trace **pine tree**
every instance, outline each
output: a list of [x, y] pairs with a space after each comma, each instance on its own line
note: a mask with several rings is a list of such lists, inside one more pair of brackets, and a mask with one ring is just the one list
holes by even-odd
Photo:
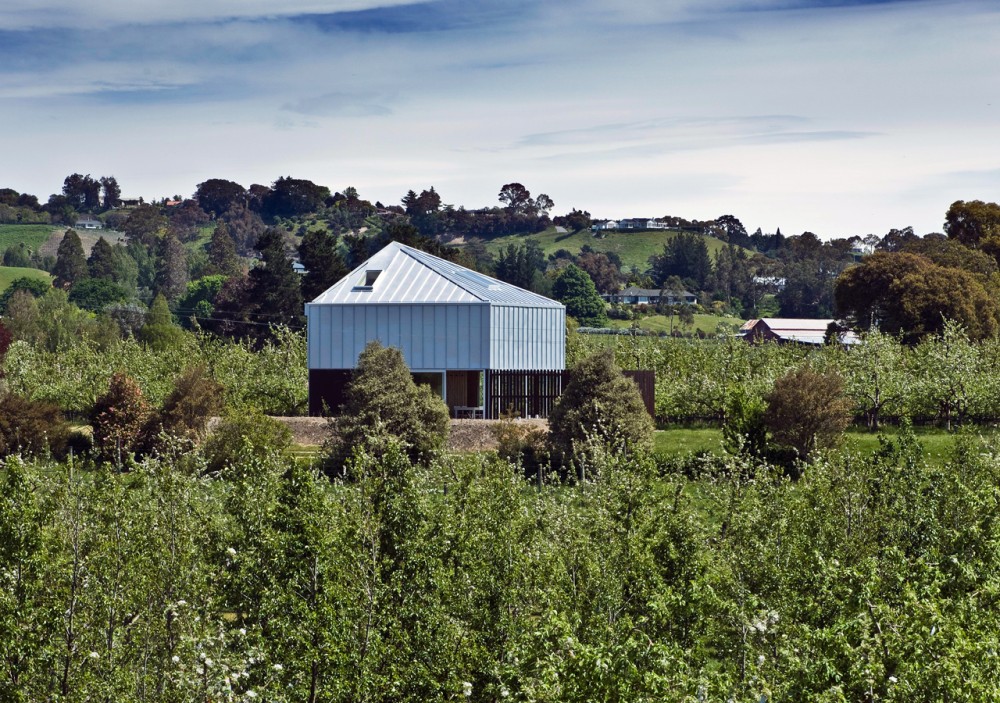
[[[253, 322], [277, 325], [282, 324], [297, 327], [303, 325], [303, 301], [298, 278], [292, 267], [291, 261], [285, 254], [284, 239], [280, 231], [271, 227], [259, 237], [257, 246], [261, 261], [249, 274], [250, 279]], [[258, 326], [259, 336], [267, 336], [267, 327]]]
[[314, 299], [350, 272], [338, 251], [336, 237], [319, 230], [310, 230], [304, 237], [299, 247], [300, 260], [306, 271], [301, 284], [303, 298], [308, 301]]
[[75, 230], [70, 229], [65, 234], [57, 250], [57, 257], [53, 273], [55, 287], [67, 288], [88, 276], [87, 260], [85, 256], [80, 238]]
[[185, 293], [188, 281], [187, 253], [184, 247], [177, 238], [172, 235], [168, 235], [159, 241], [155, 286], [156, 292], [166, 297], [168, 301], [176, 301]]
[[91, 278], [98, 279], [114, 280], [115, 266], [113, 248], [103, 237], [100, 237], [91, 250], [91, 254], [87, 262], [89, 274]]
[[212, 237], [206, 248], [209, 260], [209, 273], [232, 276], [240, 271], [240, 259], [237, 252], [235, 242], [229, 231], [228, 225], [220, 221], [213, 232]]

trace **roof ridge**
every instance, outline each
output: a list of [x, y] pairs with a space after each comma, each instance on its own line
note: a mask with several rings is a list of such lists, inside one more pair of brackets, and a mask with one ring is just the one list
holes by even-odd
[[429, 257], [439, 262], [450, 263], [441, 258], [395, 241], [390, 244], [396, 244], [401, 252], [405, 254], [422, 265], [426, 266], [449, 281], [477, 299], [481, 302], [491, 302], [486, 298], [470, 289], [467, 283], [457, 280], [455, 276], [449, 275], [450, 272], [444, 271], [437, 267], [432, 266], [421, 258], [424, 256]]

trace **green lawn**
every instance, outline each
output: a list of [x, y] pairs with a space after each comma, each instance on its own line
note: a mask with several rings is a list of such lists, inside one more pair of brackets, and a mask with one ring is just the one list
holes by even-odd
[[53, 231], [61, 228], [48, 225], [22, 225], [0, 224], [0, 252], [15, 244], [24, 243], [33, 251], [37, 251], [50, 237]]
[[[654, 315], [643, 318], [638, 321], [640, 329], [658, 333], [664, 332], [669, 333], [673, 330], [680, 329], [685, 332], [692, 331], [701, 331], [707, 334], [716, 334], [720, 324], [737, 330], [745, 321], [740, 318], [702, 314], [694, 314], [694, 325], [691, 329], [680, 327], [677, 316], [670, 317], [663, 315]], [[609, 326], [615, 328], [631, 328], [633, 321], [628, 320], [609, 320]]]
[[[511, 243], [522, 243], [528, 240], [536, 241], [547, 255], [555, 252], [560, 249], [565, 249], [577, 255], [585, 244], [599, 252], [616, 252], [621, 259], [624, 267], [634, 265], [644, 272], [649, 266], [648, 260], [652, 255], [662, 253], [665, 242], [677, 235], [677, 231], [619, 232], [602, 233], [600, 238], [594, 236], [588, 229], [575, 233], [560, 233], [554, 227], [539, 233], [530, 235], [511, 235], [486, 241], [487, 249], [495, 254]], [[709, 252], [712, 256], [727, 244], [716, 238], [706, 237]]]
[[0, 266], [0, 292], [5, 291], [12, 281], [23, 277], [34, 278], [48, 282], [51, 281], [51, 275], [44, 271], [32, 268], [6, 267]]

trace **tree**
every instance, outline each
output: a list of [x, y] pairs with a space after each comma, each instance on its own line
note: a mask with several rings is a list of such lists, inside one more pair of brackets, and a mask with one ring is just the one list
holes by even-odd
[[114, 253], [112, 247], [102, 235], [92, 247], [90, 256], [87, 260], [88, 271], [90, 278], [97, 279], [114, 280]]
[[580, 479], [587, 479], [586, 471], [593, 479], [596, 468], [592, 461], [595, 451], [607, 450], [629, 454], [648, 452], [652, 449], [653, 423], [646, 409], [635, 383], [624, 376], [615, 361], [613, 351], [608, 349], [584, 358], [572, 369], [569, 382], [552, 410], [549, 420], [550, 435], [549, 439], [554, 463], [565, 468], [576, 468]]
[[137, 208], [131, 211], [125, 223], [124, 232], [130, 243], [134, 241], [150, 247], [161, 237], [168, 227], [169, 221], [160, 211], [157, 207], [147, 204], [140, 204]]
[[210, 179], [198, 184], [193, 197], [204, 211], [210, 213], [214, 218], [222, 215], [233, 206], [238, 205], [245, 207], [247, 203], [247, 190], [238, 183], [222, 179]]
[[589, 275], [574, 264], [570, 264], [560, 274], [553, 285], [553, 293], [558, 300], [566, 305], [566, 312], [579, 322], [581, 326], [592, 327], [602, 327], [607, 325], [606, 306]]
[[165, 296], [168, 301], [173, 302], [179, 299], [186, 291], [188, 280], [188, 272], [187, 249], [172, 235], [168, 235], [159, 240], [157, 255], [157, 262], [155, 282], [155, 293]]
[[328, 188], [316, 184], [308, 180], [283, 177], [274, 182], [269, 192], [264, 198], [262, 204], [262, 214], [266, 217], [274, 218], [281, 217], [293, 217], [314, 212], [322, 207], [326, 199], [330, 197], [330, 192]]
[[210, 418], [218, 414], [222, 407], [223, 387], [209, 375], [203, 366], [196, 365], [185, 368], [175, 380], [171, 391], [164, 400], [161, 409], [150, 418], [144, 429], [146, 447], [154, 448], [159, 444], [161, 435], [185, 439], [195, 444], [204, 438]]
[[961, 323], [974, 340], [990, 336], [1000, 329], [1000, 305], [978, 276], [961, 270], [942, 267], [921, 256], [904, 252], [877, 252], [841, 274], [837, 281], [835, 292], [838, 315], [851, 321], [852, 325], [865, 329], [877, 328], [890, 335], [901, 335], [904, 341], [911, 343], [928, 334], [941, 331], [947, 318]]
[[656, 285], [661, 285], [669, 276], [678, 276], [696, 290], [704, 290], [712, 271], [712, 266], [705, 238], [699, 234], [681, 232], [667, 241], [661, 254], [650, 257], [651, 274]]
[[554, 201], [546, 194], [539, 194], [534, 201], [533, 208], [534, 212], [539, 213], [542, 215], [547, 215], [548, 213], [555, 205]]
[[8, 267], [26, 268], [32, 265], [30, 250], [24, 242], [18, 242], [4, 250], [2, 260], [3, 266]]
[[4, 390], [0, 395], [0, 457], [6, 457], [16, 453], [23, 453], [28, 455], [41, 454], [48, 451], [57, 456], [62, 456], [68, 437], [68, 428], [56, 404], [28, 399]]
[[724, 232], [724, 238], [729, 244], [741, 247], [747, 247], [751, 246], [751, 239], [744, 226], [739, 219], [732, 215], [724, 215], [717, 218], [715, 222]]
[[55, 266], [53, 270], [54, 285], [58, 287], [67, 288], [87, 277], [88, 273], [87, 260], [85, 256], [80, 238], [75, 230], [69, 229], [61, 241], [57, 251], [57, 257]]
[[977, 200], [968, 202], [962, 201], [955, 201], [947, 210], [944, 228], [947, 235], [973, 249], [986, 248], [988, 243], [994, 250], [1000, 245], [1000, 205]]
[[581, 231], [590, 227], [592, 222], [591, 216], [588, 211], [583, 211], [572, 208], [571, 212], [566, 215], [554, 220], [555, 224], [561, 224], [574, 233]]
[[235, 203], [221, 215], [227, 226], [228, 232], [235, 244], [238, 254], [242, 256], [248, 256], [252, 254], [258, 238], [264, 231], [266, 227], [261, 217], [243, 204]]
[[145, 322], [139, 332], [138, 339], [154, 350], [168, 350], [178, 344], [184, 333], [182, 329], [174, 324], [167, 301], [163, 294], [157, 294], [151, 306]]
[[817, 451], [834, 447], [840, 440], [851, 419], [851, 405], [843, 391], [843, 382], [840, 376], [833, 372], [818, 372], [803, 364], [776, 381], [773, 388], [766, 398], [765, 422], [776, 444], [791, 448], [799, 460], [811, 461]]
[[533, 240], [529, 240], [523, 244], [510, 244], [498, 255], [495, 266], [495, 274], [500, 280], [525, 289], [532, 289], [539, 273], [545, 269], [545, 256], [539, 244]]
[[368, 343], [360, 355], [354, 374], [345, 391], [345, 402], [336, 421], [329, 448], [330, 468], [335, 471], [342, 471], [356, 447], [380, 448], [388, 437], [394, 437], [402, 442], [411, 461], [426, 463], [444, 447], [449, 427], [448, 409], [443, 400], [432, 393], [429, 387], [415, 384], [400, 350], [374, 341]]
[[239, 272], [241, 268], [240, 258], [237, 252], [235, 243], [225, 222], [219, 221], [214, 230], [210, 241], [206, 246], [209, 262], [208, 273], [220, 274], [226, 276], [232, 276]]
[[860, 344], [854, 345], [848, 349], [844, 361], [846, 392], [853, 400], [856, 407], [863, 412], [870, 428], [877, 429], [883, 413], [889, 412], [898, 416], [902, 414], [909, 381], [904, 364], [905, 356], [899, 340], [877, 330], [871, 330], [863, 336]]
[[505, 184], [501, 189], [498, 196], [500, 202], [504, 203], [507, 210], [514, 214], [529, 214], [534, 206], [534, 202], [531, 198], [530, 192], [521, 184], [517, 182]]
[[120, 467], [128, 456], [135, 451], [142, 439], [142, 433], [152, 410], [137, 382], [125, 372], [117, 372], [111, 376], [108, 390], [97, 399], [91, 413], [94, 447], [100, 460], [112, 462]]
[[117, 284], [107, 279], [97, 279], [89, 278], [78, 283], [70, 290], [69, 301], [82, 309], [89, 310], [93, 312], [100, 312], [113, 303], [125, 303], [129, 297], [125, 290]]
[[100, 184], [103, 191], [103, 208], [106, 210], [117, 207], [120, 202], [121, 196], [121, 190], [115, 176], [100, 177]]
[[100, 208], [101, 183], [87, 175], [73, 174], [65, 178], [62, 192], [72, 207], [78, 211], [94, 211]]
[[298, 276], [292, 267], [291, 261], [285, 254], [284, 237], [279, 230], [272, 228], [265, 231], [258, 240], [257, 245], [260, 256], [260, 263], [249, 272], [253, 320], [259, 324], [258, 336], [266, 336], [268, 332], [266, 325], [289, 325], [297, 328], [302, 325], [303, 301]]
[[14, 295], [20, 291], [25, 291], [35, 298], [43, 297], [51, 287], [51, 284], [42, 279], [26, 277], [19, 277], [12, 281], [0, 296], [0, 315], [7, 314], [8, 304]]
[[337, 249], [337, 238], [321, 230], [310, 230], [304, 236], [299, 246], [299, 260], [306, 270], [301, 282], [302, 297], [310, 302], [350, 272]]
[[622, 276], [620, 269], [620, 263], [616, 263], [608, 254], [590, 251], [583, 251], [576, 259], [576, 264], [589, 275], [598, 291], [602, 293], [611, 293], [619, 290]]

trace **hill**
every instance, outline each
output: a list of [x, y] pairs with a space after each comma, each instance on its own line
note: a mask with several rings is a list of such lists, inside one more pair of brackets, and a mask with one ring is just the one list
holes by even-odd
[[0, 224], [0, 253], [12, 245], [24, 242], [32, 251], [36, 251], [52, 236], [54, 231], [63, 232], [65, 228], [42, 224], [23, 225], [9, 224]]
[[[642, 271], [646, 270], [649, 266], [648, 260], [652, 255], [661, 253], [666, 242], [678, 235], [679, 231], [667, 230], [634, 232], [618, 231], [604, 232], [598, 237], [588, 230], [572, 233], [564, 231], [559, 228], [550, 228], [542, 232], [529, 235], [512, 235], [495, 238], [486, 242], [487, 249], [495, 255], [508, 245], [514, 243], [523, 243], [529, 240], [536, 241], [547, 256], [563, 248], [577, 255], [584, 245], [589, 245], [596, 252], [614, 252], [621, 258], [623, 267], [636, 266]], [[709, 252], [713, 258], [718, 250], [727, 245], [722, 240], [709, 236], [705, 236]]]
[[24, 277], [39, 279], [47, 282], [51, 281], [51, 275], [44, 271], [32, 268], [10, 267], [6, 267], [0, 266], [0, 292], [5, 291], [13, 280]]

